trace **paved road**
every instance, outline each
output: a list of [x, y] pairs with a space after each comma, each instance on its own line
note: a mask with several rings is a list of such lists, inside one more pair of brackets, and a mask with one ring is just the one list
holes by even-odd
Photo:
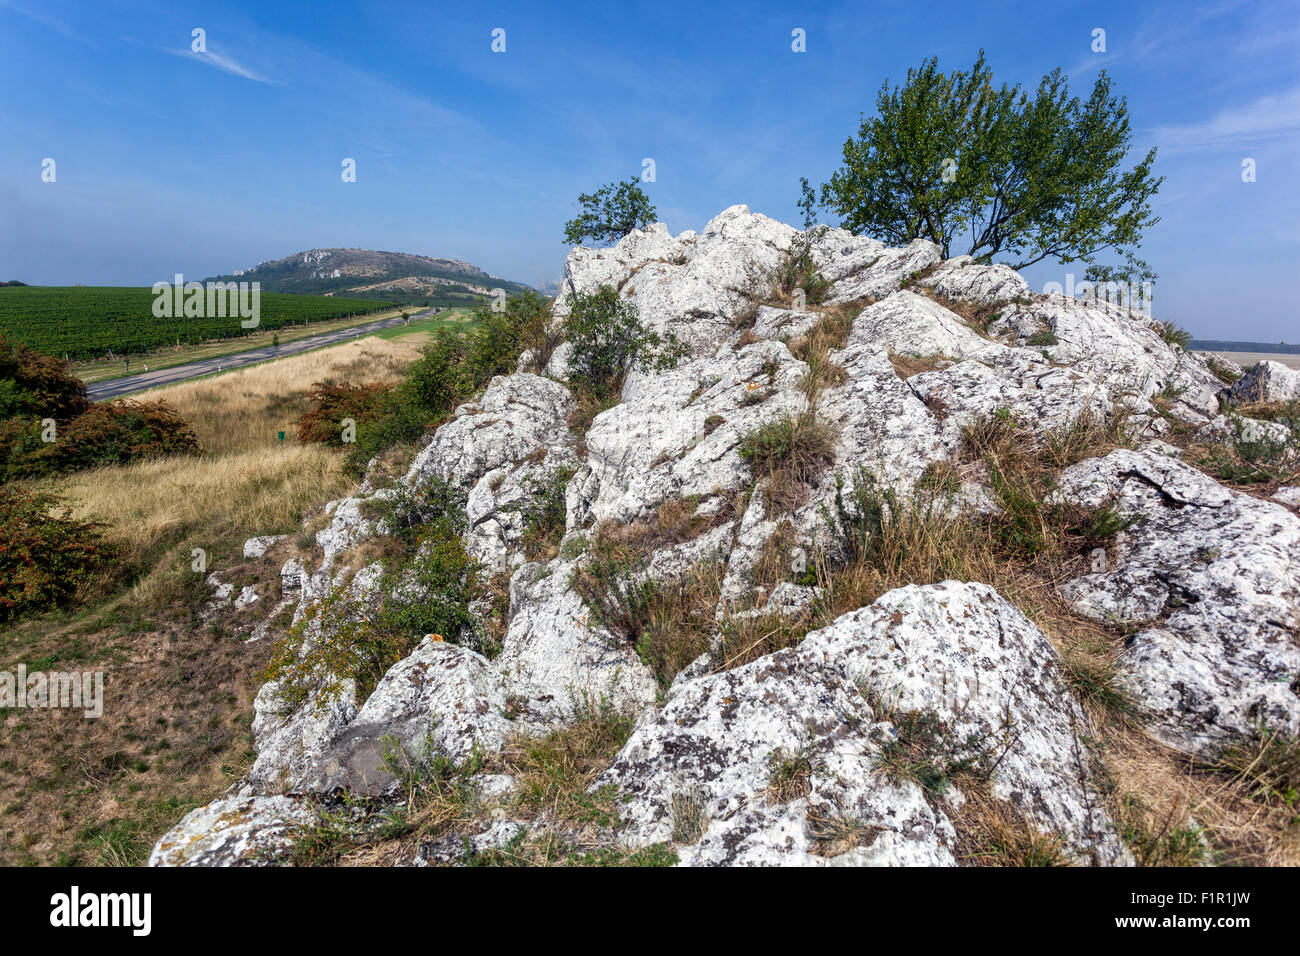
[[[403, 323], [403, 318], [395, 317], [297, 340], [281, 345], [277, 351], [272, 345], [251, 350], [91, 384], [87, 386], [90, 397], [97, 401], [120, 397], [144, 390], [174, 383], [220, 371], [225, 371], [299, 353], [365, 336]], [[410, 316], [412, 321], [430, 315], [430, 310]]]

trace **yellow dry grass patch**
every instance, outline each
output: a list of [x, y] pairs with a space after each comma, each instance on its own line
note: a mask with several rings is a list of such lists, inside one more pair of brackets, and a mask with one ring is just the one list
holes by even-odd
[[[122, 567], [141, 570], [139, 562], [152, 563], [180, 543], [232, 554], [249, 535], [289, 532], [297, 528], [304, 514], [348, 492], [356, 480], [346, 472], [339, 452], [326, 446], [296, 442], [296, 421], [306, 408], [306, 394], [314, 382], [396, 381], [419, 352], [418, 345], [398, 340], [364, 339], [213, 377], [169, 386], [146, 393], [149, 400], [164, 400], [194, 427], [204, 453], [197, 456], [177, 456], [95, 469], [48, 479], [39, 485], [61, 497], [77, 518], [105, 523], [107, 536], [122, 548]], [[163, 562], [172, 567], [178, 556], [170, 555]], [[283, 446], [276, 437], [279, 431], [287, 433]]]
[[76, 518], [104, 521], [112, 538], [138, 557], [163, 543], [206, 529], [216, 534], [249, 535], [293, 530], [304, 512], [344, 493], [355, 480], [344, 471], [341, 456], [323, 445], [287, 445], [282, 449], [275, 447], [211, 456], [162, 459], [84, 471], [55, 480], [53, 490], [65, 497]]
[[296, 420], [307, 408], [305, 396], [314, 382], [394, 382], [400, 379], [408, 364], [419, 355], [419, 343], [405, 338], [390, 340], [370, 338], [295, 356], [213, 377], [169, 386], [145, 393], [144, 399], [165, 401], [193, 425], [203, 450], [211, 455], [277, 445], [277, 431], [286, 431], [286, 444], [296, 439]]

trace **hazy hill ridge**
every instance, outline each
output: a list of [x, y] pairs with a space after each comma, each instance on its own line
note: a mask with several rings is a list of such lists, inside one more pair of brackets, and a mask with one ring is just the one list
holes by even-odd
[[488, 295], [493, 288], [502, 288], [511, 293], [521, 291], [527, 286], [494, 276], [465, 261], [443, 257], [431, 257], [404, 253], [348, 248], [325, 248], [302, 251], [282, 258], [262, 262], [251, 268], [223, 276], [211, 277], [215, 281], [260, 281], [263, 291], [316, 294], [346, 293], [373, 296], [405, 293], [413, 297], [449, 295], [474, 296]]

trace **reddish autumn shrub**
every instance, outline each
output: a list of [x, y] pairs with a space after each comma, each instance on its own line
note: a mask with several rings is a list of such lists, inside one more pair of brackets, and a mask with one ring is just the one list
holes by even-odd
[[84, 383], [71, 374], [71, 363], [33, 351], [21, 343], [10, 343], [0, 334], [0, 419], [19, 417], [51, 418], [62, 425], [92, 407]]
[[59, 431], [58, 440], [51, 445], [61, 471], [128, 462], [174, 454], [191, 454], [199, 452], [199, 443], [190, 425], [165, 402], [142, 402], [126, 399], [115, 402], [96, 404]]
[[392, 385], [376, 383], [362, 385], [315, 383], [306, 397], [312, 406], [298, 420], [298, 437], [300, 441], [325, 443], [337, 447], [343, 445], [343, 421], [350, 418], [358, 426], [375, 423], [381, 416], [393, 392]]
[[20, 420], [12, 420], [0, 427], [0, 463], [5, 467], [2, 476], [7, 479], [53, 474], [174, 454], [196, 453], [199, 449], [197, 438], [188, 423], [164, 402], [141, 403], [130, 399], [111, 403], [95, 404], [67, 424], [56, 428], [54, 442], [42, 441], [39, 423], [28, 425]]
[[56, 497], [18, 490], [11, 486], [0, 486], [0, 527], [5, 531], [0, 538], [0, 621], [11, 620], [24, 614], [64, 604], [84, 585], [90, 583], [114, 556], [114, 549], [101, 538], [100, 524], [74, 521], [65, 509], [60, 516], [50, 513], [61, 505]]

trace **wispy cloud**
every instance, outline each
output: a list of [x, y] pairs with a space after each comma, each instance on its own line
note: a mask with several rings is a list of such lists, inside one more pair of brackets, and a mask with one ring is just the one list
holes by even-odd
[[1221, 110], [1206, 120], [1188, 124], [1160, 126], [1153, 131], [1153, 138], [1164, 149], [1203, 149], [1242, 145], [1300, 133], [1300, 86], [1281, 93], [1265, 95], [1242, 107]]
[[187, 50], [180, 51], [168, 49], [163, 51], [176, 56], [195, 59], [221, 70], [259, 83], [270, 84], [276, 82], [231, 57], [210, 51], [195, 52]]
[[83, 39], [65, 22], [55, 17], [29, 10], [9, 0], [0, 0], [0, 9], [8, 10], [72, 39]]

